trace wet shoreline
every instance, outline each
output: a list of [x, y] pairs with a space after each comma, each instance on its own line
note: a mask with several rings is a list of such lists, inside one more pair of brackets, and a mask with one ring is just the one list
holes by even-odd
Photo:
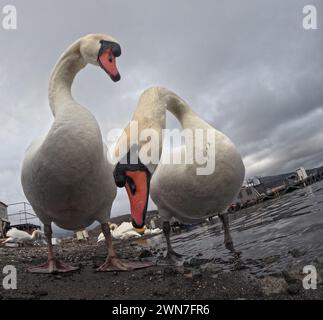
[[[235, 248], [238, 253], [231, 253], [223, 246], [223, 230], [219, 221], [209, 224], [200, 225], [173, 235], [171, 239], [174, 249], [185, 256], [180, 263], [172, 264], [164, 259], [166, 245], [162, 235], [148, 236], [133, 240], [114, 240], [115, 247], [120, 257], [135, 260], [142, 259], [152, 261], [157, 265], [150, 268], [126, 272], [97, 273], [96, 269], [104, 262], [106, 255], [104, 243], [96, 243], [97, 234], [92, 232], [90, 243], [64, 242], [55, 247], [59, 258], [66, 262], [80, 267], [79, 271], [69, 274], [47, 275], [36, 275], [25, 272], [28, 268], [45, 262], [47, 251], [46, 247], [0, 248], [0, 281], [2, 275], [1, 271], [5, 265], [13, 265], [17, 268], [18, 276], [17, 290], [4, 290], [0, 285], [0, 299], [105, 299], [109, 300], [126, 299], [282, 299], [323, 299], [323, 213], [323, 181], [314, 185], [238, 213], [230, 215], [230, 222]], [[302, 279], [304, 279], [303, 268], [307, 265], [315, 266], [317, 273], [317, 289], [304, 290]]]
[[0, 288], [0, 300], [13, 299], [41, 300], [54, 299], [90, 299], [110, 300], [123, 299], [195, 299], [199, 300], [208, 299], [323, 299], [322, 279], [323, 275], [323, 260], [315, 261], [319, 275], [319, 282], [316, 290], [307, 290], [303, 289], [301, 280], [303, 276], [298, 268], [265, 276], [256, 277], [249, 270], [239, 263], [238, 255], [235, 270], [227, 271], [215, 260], [208, 260], [196, 256], [184, 262], [182, 266], [169, 265], [162, 259], [163, 249], [148, 248], [135, 241], [117, 241], [116, 246], [118, 254], [124, 258], [135, 259], [146, 259], [156, 261], [157, 265], [150, 268], [126, 272], [119, 272], [99, 273], [94, 270], [105, 260], [105, 249], [103, 245], [94, 243], [82, 245], [75, 243], [66, 244], [56, 248], [59, 257], [72, 264], [80, 266], [80, 270], [70, 274], [42, 275], [32, 274], [25, 272], [30, 265], [36, 265], [43, 262], [46, 256], [46, 247], [10, 248], [0, 248], [0, 270], [7, 264], [11, 264], [17, 267], [18, 275], [18, 290], [5, 290]]

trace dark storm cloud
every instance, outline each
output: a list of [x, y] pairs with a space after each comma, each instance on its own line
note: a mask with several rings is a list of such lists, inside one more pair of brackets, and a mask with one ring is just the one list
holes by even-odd
[[[321, 1], [309, 1], [318, 8], [318, 30], [306, 31], [302, 28], [302, 8], [309, 3], [305, 0], [273, 1], [223, 1], [146, 0], [130, 1], [83, 1], [43, 0], [11, 1], [18, 10], [18, 31], [0, 31], [0, 93], [1, 119], [0, 142], [2, 147], [0, 166], [0, 200], [10, 202], [23, 199], [20, 183], [20, 166], [25, 149], [34, 138], [45, 133], [50, 126], [52, 119], [47, 100], [47, 85], [50, 72], [62, 51], [74, 40], [87, 33], [98, 32], [110, 34], [120, 41], [123, 53], [117, 63], [123, 79], [115, 85], [98, 69], [90, 65], [78, 75], [73, 88], [75, 98], [94, 113], [100, 124], [104, 138], [110, 129], [124, 126], [131, 117], [140, 93], [149, 86], [162, 85], [172, 89], [185, 99], [201, 116], [228, 135], [236, 144], [243, 155], [248, 176], [270, 174], [292, 170], [301, 165], [312, 167], [323, 163], [323, 137], [320, 129], [323, 119], [323, 80], [322, 65], [323, 39], [320, 27], [323, 16]], [[124, 192], [117, 198], [113, 208], [114, 214], [129, 210]], [[169, 126], [176, 126], [175, 120], [169, 116]], [[0, 7], [8, 3], [0, 0]]]

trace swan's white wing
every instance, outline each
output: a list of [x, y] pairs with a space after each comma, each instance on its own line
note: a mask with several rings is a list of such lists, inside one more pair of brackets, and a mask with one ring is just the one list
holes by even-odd
[[123, 233], [120, 239], [125, 240], [129, 239], [130, 238], [139, 238], [142, 236], [135, 231], [133, 230], [131, 231], [130, 231]]
[[122, 222], [119, 227], [116, 228], [115, 231], [116, 232], [121, 234], [129, 231], [133, 230], [133, 226], [131, 222]]
[[144, 233], [145, 235], [158, 234], [162, 232], [163, 231], [159, 228], [154, 228], [156, 229], [146, 229]]
[[100, 233], [98, 237], [97, 243], [98, 242], [100, 242], [105, 240], [105, 237], [103, 233]]
[[151, 229], [151, 234], [159, 234], [163, 232], [160, 228], [154, 228], [156, 229]]
[[137, 232], [134, 230], [129, 230], [131, 231], [127, 231], [125, 234], [129, 237], [141, 237], [141, 235]]
[[11, 228], [7, 233], [8, 236], [18, 240], [20, 241], [29, 240], [31, 239], [31, 235], [24, 231], [19, 230], [15, 228]]

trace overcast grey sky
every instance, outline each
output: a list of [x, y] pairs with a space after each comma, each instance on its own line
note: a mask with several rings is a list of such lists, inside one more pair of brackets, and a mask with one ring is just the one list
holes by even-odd
[[[7, 203], [25, 200], [20, 183], [20, 168], [25, 149], [33, 139], [47, 132], [53, 120], [47, 101], [47, 89], [49, 74], [59, 56], [69, 44], [85, 34], [99, 32], [111, 35], [120, 41], [123, 53], [117, 61], [122, 80], [115, 84], [98, 68], [89, 66], [77, 76], [73, 89], [75, 98], [95, 115], [100, 124], [104, 138], [110, 129], [124, 126], [131, 117], [140, 94], [145, 88], [155, 85], [163, 85], [175, 91], [189, 103], [197, 113], [231, 138], [242, 153], [247, 170], [247, 176], [272, 174], [293, 170], [299, 166], [311, 167], [323, 164], [323, 132], [321, 128], [323, 120], [323, 34], [323, 10], [322, 1], [316, 0], [203, 0], [140, 0], [132, 1], [91, 0], [86, 1], [72, 0], [0, 0], [0, 8], [7, 4], [15, 5], [18, 12], [18, 29], [9, 31], [0, 28], [0, 191], [0, 200]], [[303, 6], [314, 3], [318, 11], [318, 30], [304, 30], [302, 26]], [[128, 211], [129, 205], [123, 189], [118, 195], [113, 207], [113, 215]], [[175, 126], [175, 120], [170, 115], [168, 125]]]

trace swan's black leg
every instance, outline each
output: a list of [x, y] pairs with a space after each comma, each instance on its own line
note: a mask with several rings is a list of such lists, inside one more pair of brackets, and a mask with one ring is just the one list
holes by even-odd
[[101, 225], [102, 231], [105, 237], [105, 242], [107, 247], [108, 255], [104, 264], [97, 269], [97, 271], [105, 272], [114, 271], [125, 271], [149, 267], [154, 265], [154, 263], [149, 262], [133, 261], [129, 261], [125, 259], [119, 259], [117, 256], [115, 251], [113, 247], [111, 234], [109, 224], [107, 223], [102, 223]]
[[164, 221], [163, 224], [163, 232], [165, 236], [167, 245], [167, 253], [166, 258], [174, 258], [172, 257], [179, 258], [183, 256], [181, 255], [174, 251], [174, 250], [172, 247], [170, 239], [170, 235], [171, 227], [169, 221]]
[[44, 232], [47, 240], [48, 248], [48, 260], [45, 264], [28, 269], [29, 272], [34, 273], [64, 273], [74, 271], [78, 269], [77, 267], [73, 267], [65, 264], [56, 259], [53, 251], [52, 238], [52, 230], [51, 225], [44, 225]]
[[223, 213], [218, 215], [222, 223], [224, 231], [224, 241], [225, 247], [229, 250], [233, 252], [235, 252], [233, 242], [231, 235], [229, 224], [229, 220], [228, 215], [227, 213]]

